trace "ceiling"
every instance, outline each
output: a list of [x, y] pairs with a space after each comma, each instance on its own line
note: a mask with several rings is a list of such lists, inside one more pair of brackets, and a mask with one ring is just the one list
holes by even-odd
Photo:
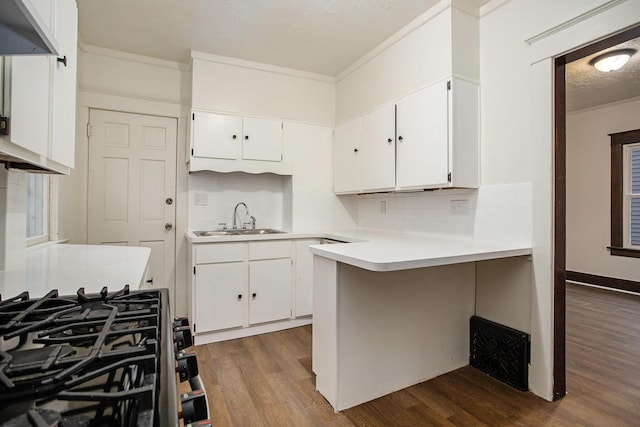
[[[232, 57], [332, 76], [336, 75], [421, 14], [437, 4], [437, 0], [78, 0], [80, 37], [85, 44], [189, 64], [191, 50]], [[620, 70], [605, 74], [594, 69], [588, 62], [595, 54], [567, 65], [567, 111], [575, 111], [640, 95], [640, 53], [632, 57], [628, 64]], [[605, 50], [630, 47], [640, 51], [640, 43], [637, 39]], [[479, 8], [490, 0], [465, 0], [471, 7]]]
[[[604, 104], [640, 96], [640, 38], [636, 38], [567, 64], [566, 69], [566, 79], [567, 111], [575, 111], [589, 108]], [[625, 66], [614, 72], [604, 73], [597, 70], [588, 62], [593, 58], [603, 53], [624, 48], [631, 48], [637, 51]]]
[[[190, 50], [194, 50], [334, 76], [424, 12], [439, 2], [438, 0], [78, 0], [80, 37], [85, 44], [185, 63], [190, 63]], [[473, 7], [478, 8], [490, 0], [465, 0]]]

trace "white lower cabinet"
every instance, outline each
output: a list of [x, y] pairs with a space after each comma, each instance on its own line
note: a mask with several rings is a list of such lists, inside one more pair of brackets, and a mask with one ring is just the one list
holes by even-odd
[[[308, 250], [309, 244], [319, 243], [319, 239], [302, 241], [276, 240], [225, 243], [191, 244], [190, 259], [193, 270], [189, 303], [189, 309], [194, 325], [196, 335], [212, 333], [226, 333], [231, 330], [248, 331], [252, 328], [284, 321], [294, 321], [296, 317], [311, 315], [312, 265], [312, 256]], [[300, 274], [294, 276], [294, 259], [301, 263]], [[308, 254], [302, 254], [304, 248]], [[300, 283], [303, 277], [306, 283]], [[298, 300], [301, 306], [297, 310]], [[243, 336], [252, 334], [243, 332]]]
[[275, 259], [250, 261], [249, 266], [250, 290], [249, 319], [249, 325], [291, 318], [292, 312], [292, 277], [291, 258]]

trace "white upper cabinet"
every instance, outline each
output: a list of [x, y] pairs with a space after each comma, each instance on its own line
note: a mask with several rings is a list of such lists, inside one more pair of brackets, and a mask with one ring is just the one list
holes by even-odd
[[277, 162], [282, 161], [282, 130], [283, 126], [281, 121], [267, 119], [253, 118], [244, 118], [243, 125], [243, 149], [242, 158], [249, 160], [273, 161]]
[[59, 46], [60, 54], [58, 58], [53, 58], [53, 97], [52, 138], [49, 156], [52, 160], [70, 168], [74, 168], [75, 146], [76, 83], [77, 57], [77, 9], [75, 0], [56, 0], [55, 21], [54, 32]]
[[362, 119], [359, 117], [336, 128], [334, 139], [334, 193], [341, 194], [357, 193], [361, 191], [360, 172], [360, 160]]
[[242, 151], [241, 139], [242, 137], [242, 117], [207, 113], [201, 112], [194, 112], [192, 116], [192, 156], [234, 160], [240, 158]]
[[402, 189], [407, 189], [434, 186], [448, 186], [448, 176], [449, 170], [448, 157], [449, 151], [448, 128], [448, 97], [447, 82], [442, 82], [423, 89], [399, 100], [397, 104], [397, 188]]
[[282, 164], [283, 156], [283, 122], [279, 120], [264, 119], [194, 111], [192, 115], [190, 163], [189, 171], [208, 170], [223, 172], [242, 171], [256, 173], [264, 172], [283, 173], [287, 166]]
[[362, 117], [362, 149], [360, 166], [362, 190], [368, 192], [391, 190], [395, 188], [395, 105], [389, 104], [372, 111]]
[[39, 14], [39, 18], [56, 37], [56, 43], [60, 56], [24, 56], [6, 57], [4, 70], [5, 104], [4, 114], [9, 119], [9, 134], [2, 137], [0, 141], [0, 150], [2, 157], [10, 162], [12, 166], [34, 171], [43, 170], [67, 174], [74, 165], [75, 141], [76, 69], [77, 35], [77, 8], [75, 0], [38, 0], [32, 2], [35, 10]]
[[[457, 187], [474, 188], [479, 186], [479, 85], [455, 78], [451, 78], [431, 85], [342, 125], [336, 129], [335, 148], [335, 184], [334, 189], [337, 194]], [[355, 154], [349, 151], [354, 147], [358, 150]]]

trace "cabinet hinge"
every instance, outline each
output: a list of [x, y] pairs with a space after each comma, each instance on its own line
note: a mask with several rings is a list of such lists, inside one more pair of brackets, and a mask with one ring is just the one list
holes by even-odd
[[447, 81], [447, 90], [451, 90], [451, 81]]
[[450, 173], [448, 173], [448, 182], [452, 182], [452, 174]]
[[0, 135], [9, 135], [9, 117], [1, 116], [0, 117]]
[[193, 269], [193, 273], [195, 276], [196, 272], [196, 268], [194, 265]]
[[87, 137], [90, 137], [95, 136], [95, 128], [91, 123], [87, 123]]

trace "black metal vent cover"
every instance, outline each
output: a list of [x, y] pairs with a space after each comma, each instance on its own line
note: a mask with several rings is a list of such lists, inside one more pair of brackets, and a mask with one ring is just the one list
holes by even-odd
[[470, 355], [469, 362], [471, 366], [475, 367], [501, 381], [522, 391], [528, 391], [528, 364], [530, 360], [530, 338], [529, 334], [499, 324], [473, 315], [470, 320]]

